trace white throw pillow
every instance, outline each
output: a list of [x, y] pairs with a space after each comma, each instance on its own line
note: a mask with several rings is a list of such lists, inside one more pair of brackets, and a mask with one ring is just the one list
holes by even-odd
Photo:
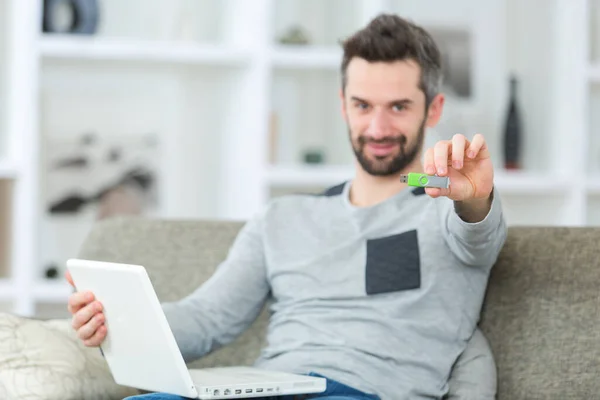
[[81, 400], [86, 399], [109, 400], [118, 399], [137, 394], [137, 390], [116, 384], [99, 349], [86, 347], [79, 341], [70, 325], [70, 320], [65, 319], [45, 321], [27, 318], [0, 312], [0, 399], [39, 400]]

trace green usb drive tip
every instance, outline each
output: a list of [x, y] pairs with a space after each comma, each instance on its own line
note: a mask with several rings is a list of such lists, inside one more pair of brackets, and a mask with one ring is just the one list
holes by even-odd
[[450, 184], [450, 181], [448, 177], [441, 177], [434, 175], [430, 175], [419, 173], [408, 173], [408, 174], [400, 176], [400, 182], [406, 183], [410, 186], [419, 187], [425, 187], [448, 188]]

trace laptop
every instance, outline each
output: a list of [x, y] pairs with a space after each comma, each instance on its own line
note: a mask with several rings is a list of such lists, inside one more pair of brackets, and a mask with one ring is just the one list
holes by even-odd
[[269, 371], [254, 367], [221, 367], [198, 369], [188, 369], [167, 320], [145, 268], [140, 265], [125, 264], [77, 259], [69, 259], [67, 264], [77, 291], [90, 290], [103, 305], [108, 335], [100, 346], [116, 384], [153, 392], [163, 392], [190, 398], [205, 399], [231, 399], [317, 393], [325, 392], [326, 382], [325, 378], [275, 371]]

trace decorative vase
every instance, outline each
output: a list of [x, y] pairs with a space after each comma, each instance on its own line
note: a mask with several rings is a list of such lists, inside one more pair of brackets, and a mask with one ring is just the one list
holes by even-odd
[[521, 113], [518, 102], [518, 96], [517, 92], [518, 88], [518, 79], [513, 75], [510, 79], [510, 83], [509, 100], [505, 122], [504, 131], [504, 141], [503, 145], [504, 153], [504, 167], [508, 170], [520, 169], [521, 167], [520, 159], [521, 155], [521, 146], [522, 126]]
[[91, 35], [95, 34], [97, 30], [99, 22], [99, 8], [97, 0], [44, 0], [43, 5], [42, 27], [44, 33], [80, 34]]

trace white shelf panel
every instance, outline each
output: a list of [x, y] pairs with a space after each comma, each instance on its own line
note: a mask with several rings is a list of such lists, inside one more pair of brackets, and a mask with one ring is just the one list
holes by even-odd
[[40, 41], [40, 49], [42, 56], [46, 59], [58, 59], [80, 61], [113, 61], [188, 64], [224, 65], [234, 66], [243, 65], [250, 60], [250, 52], [239, 49], [223, 46], [180, 43], [133, 40], [102, 39], [86, 37], [57, 36], [43, 37]]
[[300, 69], [316, 69], [335, 70], [339, 69], [342, 59], [342, 51], [334, 47], [320, 46], [291, 46], [276, 46], [271, 49], [271, 59], [273, 66], [277, 68]]
[[5, 279], [0, 279], [0, 301], [11, 301], [14, 299], [15, 293], [14, 285], [10, 278], [3, 278]]
[[280, 187], [315, 186], [326, 186], [335, 185], [352, 178], [354, 174], [354, 168], [346, 166], [330, 166], [316, 165], [314, 166], [277, 166], [271, 167], [268, 171], [268, 181], [271, 186]]
[[497, 171], [494, 173], [495, 179], [495, 183], [499, 191], [503, 193], [518, 194], [540, 194], [563, 193], [568, 180], [549, 174], [538, 173], [519, 171], [512, 172], [502, 171]]
[[18, 173], [18, 168], [15, 163], [14, 163], [10, 161], [0, 160], [0, 179], [13, 179], [17, 177]]
[[[276, 166], [269, 168], [267, 175], [269, 184], [278, 187], [315, 186], [335, 185], [350, 179], [354, 176], [354, 168], [350, 166], [324, 166], [316, 165], [314, 166]], [[567, 180], [554, 177], [548, 174], [532, 173], [519, 171], [515, 172], [502, 172], [495, 172], [495, 182], [500, 192], [508, 194], [540, 194], [563, 193]], [[600, 193], [600, 179], [596, 187]]]
[[590, 82], [595, 83], [600, 83], [600, 63], [598, 64], [593, 64], [589, 66], [588, 71], [588, 75]]
[[595, 195], [600, 195], [600, 177], [596, 177], [590, 179], [587, 185], [587, 190], [588, 194]]
[[45, 282], [35, 282], [33, 289], [33, 296], [37, 302], [67, 302], [68, 298], [73, 291], [73, 288], [64, 280], [57, 281]]

